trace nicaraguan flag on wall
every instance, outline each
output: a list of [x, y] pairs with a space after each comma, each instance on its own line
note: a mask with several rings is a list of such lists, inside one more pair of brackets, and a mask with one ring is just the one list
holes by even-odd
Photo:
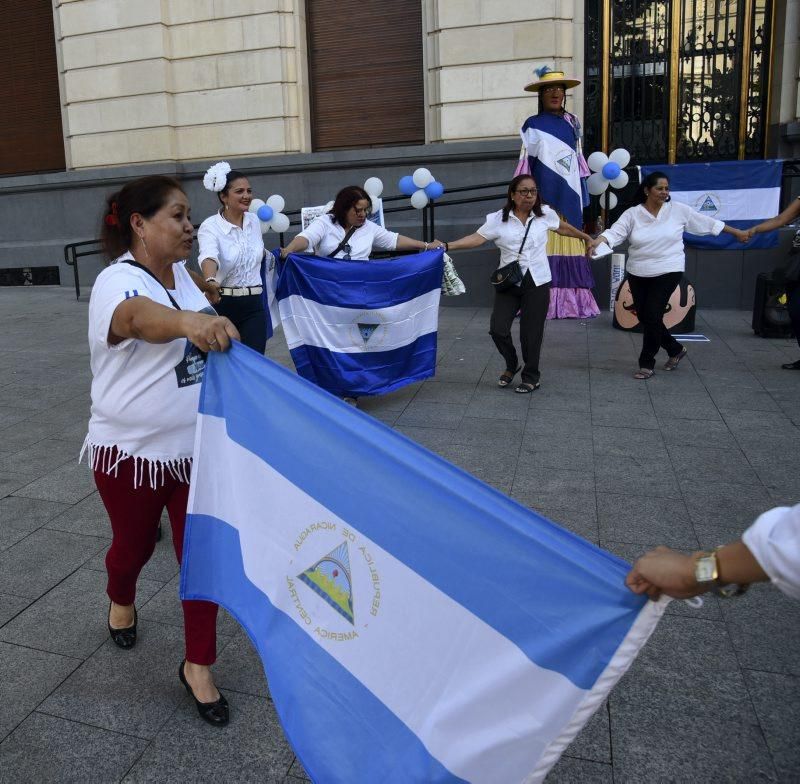
[[277, 714], [303, 766], [314, 782], [404, 784], [467, 781], [488, 784], [540, 781], [631, 663], [665, 607], [630, 593], [623, 583], [628, 564], [539, 516], [371, 418], [238, 343], [227, 354], [210, 353], [201, 394], [181, 580], [182, 598], [212, 600], [227, 608], [246, 629], [263, 662]]
[[443, 268], [443, 251], [434, 250], [387, 260], [366, 262], [334, 260], [303, 254], [290, 254], [284, 262], [277, 284], [277, 298], [285, 336], [295, 367], [300, 375], [336, 395], [372, 395], [385, 393], [406, 384], [433, 376], [435, 370], [439, 303]]
[[[782, 162], [778, 160], [752, 160], [748, 161], [731, 161], [697, 164], [654, 165], [641, 167], [642, 178], [653, 171], [663, 171], [669, 179], [671, 196], [675, 200], [689, 205], [699, 212], [741, 229], [746, 229], [780, 213], [780, 191], [782, 171]], [[695, 247], [718, 249], [742, 249], [775, 247], [778, 242], [778, 232], [774, 231], [757, 235], [744, 246], [731, 235], [722, 233], [717, 236], [684, 235], [686, 244]]]

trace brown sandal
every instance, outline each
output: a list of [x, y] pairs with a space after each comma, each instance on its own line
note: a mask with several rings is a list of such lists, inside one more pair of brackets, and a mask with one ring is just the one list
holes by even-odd
[[518, 366], [515, 371], [508, 370], [504, 371], [501, 375], [496, 385], [501, 388], [505, 388], [510, 385], [515, 375], [521, 370], [521, 366]]
[[673, 357], [670, 357], [666, 362], [662, 368], [667, 371], [671, 371], [676, 369], [679, 363], [687, 354], [687, 348], [683, 347], [679, 353]]
[[643, 368], [639, 368], [639, 370], [633, 374], [633, 377], [638, 380], [646, 380], [650, 378], [654, 375], [654, 371], [650, 369]]

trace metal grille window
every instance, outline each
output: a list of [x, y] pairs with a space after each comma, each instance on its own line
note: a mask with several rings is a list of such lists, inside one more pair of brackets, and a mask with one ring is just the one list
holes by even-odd
[[625, 146], [639, 163], [756, 158], [763, 156], [769, 105], [769, 79], [772, 0], [586, 0], [587, 39], [586, 110], [587, 142], [597, 140], [600, 144], [587, 144], [587, 150]]

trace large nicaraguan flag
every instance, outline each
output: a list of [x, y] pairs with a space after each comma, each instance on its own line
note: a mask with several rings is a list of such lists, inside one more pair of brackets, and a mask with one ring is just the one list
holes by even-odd
[[664, 607], [629, 592], [623, 584], [628, 564], [539, 516], [375, 420], [238, 343], [227, 354], [210, 354], [201, 395], [181, 580], [182, 598], [213, 600], [228, 609], [245, 628], [262, 659], [274, 703], [287, 737], [314, 782], [405, 784], [466, 781], [487, 784], [541, 781], [631, 662], [655, 626]]
[[431, 377], [435, 370], [439, 303], [443, 268], [443, 250], [431, 251], [379, 261], [342, 261], [301, 254], [290, 254], [284, 263], [277, 284], [277, 297], [284, 333], [295, 367], [300, 375], [336, 395], [373, 395], [385, 393], [409, 383]]
[[[654, 171], [662, 171], [669, 177], [671, 198], [693, 207], [696, 211], [741, 229], [747, 229], [778, 214], [780, 210], [780, 191], [782, 171], [782, 162], [778, 160], [754, 160], [750, 161], [730, 161], [709, 163], [642, 166], [641, 170], [642, 178]], [[713, 236], [684, 235], [685, 244], [695, 247], [718, 249], [774, 248], [778, 242], [778, 232], [774, 231], [756, 235], [744, 246], [732, 235], [723, 233]]]

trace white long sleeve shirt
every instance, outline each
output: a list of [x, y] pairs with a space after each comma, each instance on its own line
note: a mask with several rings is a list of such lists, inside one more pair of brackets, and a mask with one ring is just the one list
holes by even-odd
[[[396, 250], [399, 234], [387, 230], [367, 219], [364, 224], [353, 232], [347, 242], [350, 247], [349, 254], [343, 249], [337, 253], [336, 259], [349, 255], [351, 260], [368, 260], [374, 248], [382, 250]], [[309, 241], [309, 252], [314, 252], [317, 256], [329, 257], [345, 237], [347, 231], [338, 223], [333, 223], [330, 213], [318, 217], [304, 230], [297, 235]]]
[[764, 513], [743, 533], [742, 540], [770, 578], [771, 582], [784, 593], [793, 598], [800, 600], [800, 503], [792, 507], [777, 507]]
[[657, 215], [653, 216], [643, 205], [637, 205], [625, 211], [611, 227], [603, 231], [602, 235], [612, 248], [629, 239], [628, 259], [626, 265], [627, 272], [640, 277], [653, 277], [672, 272], [681, 272], [685, 270], [684, 232], [700, 235], [718, 235], [726, 227], [723, 222], [698, 213], [687, 205], [672, 200], [663, 204]]

